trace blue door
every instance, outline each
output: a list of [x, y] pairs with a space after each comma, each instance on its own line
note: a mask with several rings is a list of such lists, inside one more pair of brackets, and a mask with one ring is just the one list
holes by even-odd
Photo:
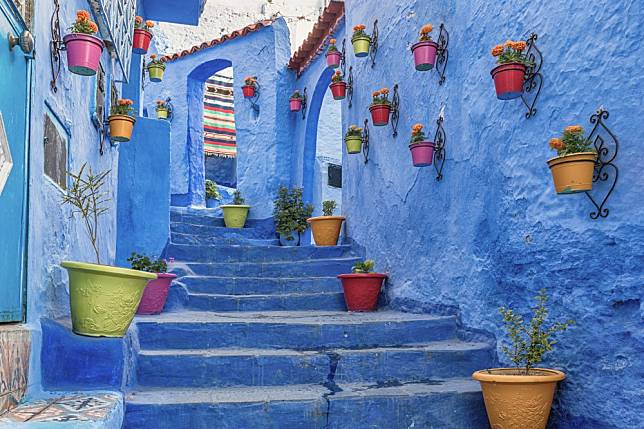
[[23, 321], [23, 286], [25, 278], [25, 254], [27, 219], [26, 213], [27, 189], [27, 150], [28, 142], [30, 61], [18, 45], [10, 49], [9, 35], [18, 36], [26, 29], [11, 0], [0, 0], [0, 322]]

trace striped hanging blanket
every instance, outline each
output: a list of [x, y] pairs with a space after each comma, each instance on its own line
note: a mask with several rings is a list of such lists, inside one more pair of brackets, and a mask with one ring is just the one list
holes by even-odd
[[229, 158], [236, 158], [236, 134], [234, 112], [233, 78], [222, 74], [215, 74], [206, 81], [204, 88], [204, 112], [203, 116], [204, 134], [204, 149], [206, 156], [215, 156]]

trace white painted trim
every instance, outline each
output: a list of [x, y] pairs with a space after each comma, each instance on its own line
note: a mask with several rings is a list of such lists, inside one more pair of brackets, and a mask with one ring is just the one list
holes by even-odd
[[0, 195], [1, 195], [10, 174], [13, 167], [13, 162], [9, 144], [8, 139], [6, 135], [2, 114], [0, 111]]

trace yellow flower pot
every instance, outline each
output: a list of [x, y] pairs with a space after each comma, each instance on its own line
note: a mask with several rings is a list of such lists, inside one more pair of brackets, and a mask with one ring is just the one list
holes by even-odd
[[596, 152], [583, 152], [555, 157], [547, 161], [550, 168], [557, 194], [569, 194], [593, 190], [592, 189], [594, 167], [597, 156]]
[[136, 120], [132, 117], [127, 115], [111, 115], [108, 117], [110, 137], [113, 141], [126, 142], [130, 140], [132, 135], [133, 128]]
[[354, 51], [355, 57], [366, 57], [369, 53], [370, 43], [371, 39], [366, 36], [357, 37], [352, 39], [352, 43]]
[[338, 241], [341, 229], [342, 223], [345, 219], [343, 216], [321, 216], [307, 219], [307, 221], [311, 226], [313, 237], [317, 246], [336, 246]]
[[167, 119], [168, 117], [169, 112], [167, 108], [158, 108], [157, 107], [156, 112], [157, 119]]
[[220, 207], [223, 211], [225, 227], [229, 228], [243, 228], [245, 224], [250, 207], [249, 205], [234, 205], [221, 205]]
[[349, 137], [345, 137], [345, 142], [348, 154], [356, 154], [361, 152], [362, 148], [362, 137], [356, 136], [351, 136]]
[[163, 79], [165, 68], [166, 67], [154, 64], [150, 64], [147, 68], [149, 75], [150, 81], [155, 82], [161, 82]]

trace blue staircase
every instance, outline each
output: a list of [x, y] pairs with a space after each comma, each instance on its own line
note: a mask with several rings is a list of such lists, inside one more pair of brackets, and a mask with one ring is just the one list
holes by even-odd
[[283, 248], [275, 245], [274, 232], [263, 223], [250, 223], [246, 229], [234, 231], [224, 228], [221, 219], [212, 216], [173, 211], [171, 219], [171, 241], [166, 253], [176, 259], [173, 269], [179, 276], [172, 288], [171, 311], [155, 316], [143, 316], [136, 319], [139, 347], [136, 359], [136, 384], [126, 397], [125, 428], [210, 428], [239, 429], [486, 428], [487, 421], [478, 384], [469, 379], [474, 370], [493, 365], [494, 355], [491, 344], [458, 339], [456, 317], [405, 313], [389, 310], [367, 313], [346, 313], [341, 286], [335, 275], [348, 271], [359, 259], [349, 246]]

